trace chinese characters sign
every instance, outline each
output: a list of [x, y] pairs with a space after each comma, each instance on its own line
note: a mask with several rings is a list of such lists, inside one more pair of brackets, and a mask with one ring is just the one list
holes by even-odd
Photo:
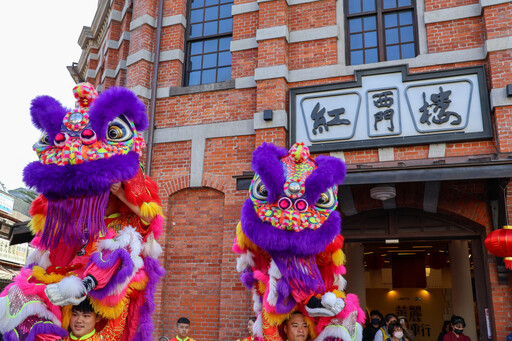
[[0, 260], [14, 263], [21, 264], [21, 265], [25, 264], [28, 251], [28, 243], [17, 245], [9, 246], [9, 241], [0, 238]]
[[483, 68], [478, 67], [474, 68], [422, 74], [407, 75], [404, 67], [389, 68], [389, 73], [371, 74], [372, 70], [356, 72], [357, 81], [295, 89], [290, 90], [291, 114], [290, 143], [303, 142], [315, 151], [337, 150], [387, 146], [491, 138], [489, 106]]

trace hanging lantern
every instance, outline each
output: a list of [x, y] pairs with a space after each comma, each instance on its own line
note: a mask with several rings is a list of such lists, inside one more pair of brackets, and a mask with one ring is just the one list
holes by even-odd
[[504, 258], [504, 262], [508, 270], [512, 270], [512, 226], [507, 225], [500, 229], [496, 230], [489, 234], [485, 240], [485, 245], [488, 251], [492, 254], [496, 256]]

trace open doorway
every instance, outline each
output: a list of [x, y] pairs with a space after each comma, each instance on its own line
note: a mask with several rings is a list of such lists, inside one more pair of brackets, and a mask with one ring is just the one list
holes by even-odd
[[342, 234], [345, 238], [345, 252], [347, 256], [347, 292], [353, 292], [360, 297], [362, 307], [370, 311], [377, 308], [383, 315], [390, 313], [405, 317], [416, 336], [415, 341], [436, 340], [443, 326], [443, 321], [449, 320], [452, 314], [463, 316], [467, 326], [464, 333], [474, 340], [488, 340], [487, 328], [490, 324], [487, 313], [489, 306], [488, 283], [487, 272], [483, 252], [481, 227], [469, 222], [427, 213], [412, 209], [398, 209], [366, 212], [354, 217], [345, 217]]
[[[474, 287], [474, 265], [471, 255], [471, 244], [466, 240], [456, 240], [454, 246], [452, 241], [442, 240], [432, 241], [422, 240], [393, 243], [379, 242], [371, 242], [362, 244], [364, 257], [365, 306], [368, 311], [379, 310], [382, 314], [393, 313], [400, 317], [404, 317], [409, 328], [416, 336], [415, 341], [435, 340], [440, 332], [444, 321], [450, 319], [454, 312], [464, 311], [463, 316], [467, 323], [466, 334], [472, 336], [474, 340], [479, 340], [478, 316], [476, 308], [476, 297]], [[348, 281], [347, 291], [352, 291], [350, 273], [346, 276]], [[455, 282], [457, 289], [452, 286]], [[453, 268], [454, 263], [457, 268]]]

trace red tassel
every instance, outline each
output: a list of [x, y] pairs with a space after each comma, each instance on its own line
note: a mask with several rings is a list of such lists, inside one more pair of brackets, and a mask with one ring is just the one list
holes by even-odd
[[505, 259], [504, 257], [504, 262], [508, 270], [512, 270], [512, 258], [510, 257], [506, 257]]

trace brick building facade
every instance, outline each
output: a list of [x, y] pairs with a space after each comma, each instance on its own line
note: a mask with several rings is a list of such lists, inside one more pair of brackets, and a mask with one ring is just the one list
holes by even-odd
[[[408, 124], [384, 113], [367, 116], [369, 131], [379, 132], [367, 138], [355, 136], [326, 143], [312, 141], [314, 153], [327, 153], [344, 159], [348, 167], [346, 182], [339, 194], [347, 241], [365, 246], [358, 256], [370, 253], [368, 246], [395, 238], [413, 243], [430, 241], [429, 247], [445, 246], [457, 238], [469, 245], [475, 302], [474, 329], [480, 339], [503, 340], [511, 330], [512, 280], [499, 259], [488, 254], [482, 244], [487, 233], [506, 224], [512, 212], [512, 192], [509, 180], [512, 175], [512, 89], [507, 88], [512, 78], [512, 2], [505, 0], [347, 0], [164, 0], [99, 0], [96, 14], [90, 27], [85, 27], [78, 39], [83, 51], [79, 61], [68, 68], [75, 81], [90, 81], [100, 90], [113, 86], [127, 86], [146, 102], [155, 129], [145, 137], [150, 147], [146, 162], [152, 177], [159, 183], [167, 222], [161, 241], [165, 251], [162, 260], [167, 273], [157, 295], [154, 338], [174, 335], [174, 323], [181, 315], [192, 319], [192, 337], [198, 340], [235, 340], [244, 336], [246, 319], [253, 314], [249, 293], [239, 281], [231, 248], [251, 169], [251, 152], [264, 141], [286, 146], [311, 132], [309, 124], [322, 125], [323, 121], [305, 121], [301, 136], [301, 105], [316, 94], [347, 96], [362, 89], [359, 96], [362, 113], [372, 90], [364, 83], [374, 75], [379, 88], [411, 97], [413, 89], [421, 90], [419, 82], [447, 87], [456, 83], [461, 94], [453, 93], [452, 103], [479, 88], [478, 98], [468, 96], [472, 110], [478, 106], [482, 129], [474, 135], [465, 128], [427, 133], [412, 130], [410, 135], [401, 138], [397, 126], [405, 132]], [[378, 184], [388, 184], [396, 191], [396, 197], [383, 201], [370, 198], [370, 191]], [[417, 230], [401, 231], [400, 221], [422, 222]], [[454, 313], [460, 303], [455, 302], [438, 315]], [[394, 82], [385, 85], [387, 75], [406, 85], [399, 89]], [[433, 338], [441, 325], [430, 325]], [[333, 120], [343, 117], [326, 108]], [[381, 135], [384, 123], [392, 136]], [[390, 224], [377, 226], [384, 217]], [[436, 96], [449, 96], [440, 89]], [[351, 108], [344, 107], [347, 118]]]

